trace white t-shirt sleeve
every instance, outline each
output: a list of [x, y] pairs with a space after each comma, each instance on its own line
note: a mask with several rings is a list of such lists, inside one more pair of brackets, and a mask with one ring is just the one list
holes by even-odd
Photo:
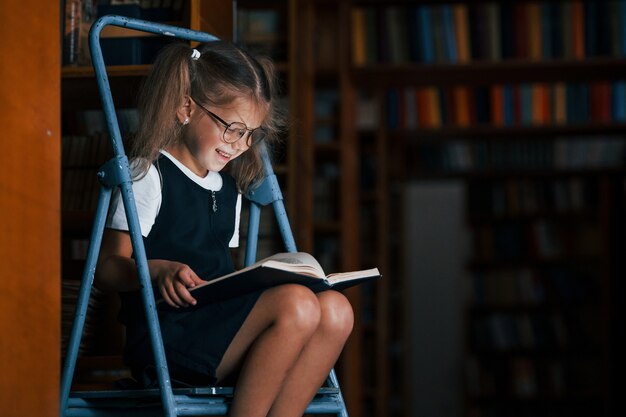
[[[155, 222], [156, 217], [159, 211], [161, 202], [161, 189], [160, 176], [155, 166], [151, 165], [147, 174], [143, 177], [133, 182], [132, 187], [139, 220], [142, 236], [146, 237], [150, 231]], [[123, 204], [123, 202], [118, 188], [113, 195], [106, 226], [113, 229], [128, 231], [129, 229]]]
[[234, 248], [239, 247], [239, 234], [240, 222], [242, 203], [242, 196], [239, 192], [237, 199], [235, 211], [236, 216], [235, 221], [235, 226], [234, 230], [233, 235], [229, 243], [229, 247]]

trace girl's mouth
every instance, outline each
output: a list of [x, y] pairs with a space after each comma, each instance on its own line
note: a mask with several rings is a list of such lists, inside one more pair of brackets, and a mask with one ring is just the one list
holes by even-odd
[[232, 155], [228, 153], [227, 153], [220, 149], [216, 149], [216, 152], [223, 158], [228, 160], [230, 159]]

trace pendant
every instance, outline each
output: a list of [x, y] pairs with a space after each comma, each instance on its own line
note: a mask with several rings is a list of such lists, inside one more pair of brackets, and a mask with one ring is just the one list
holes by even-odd
[[215, 214], [217, 211], [217, 203], [215, 191], [211, 191], [212, 201], [212, 209]]

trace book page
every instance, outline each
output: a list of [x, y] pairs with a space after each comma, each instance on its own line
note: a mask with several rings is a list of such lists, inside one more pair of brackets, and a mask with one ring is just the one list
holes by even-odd
[[302, 252], [295, 252], [293, 253], [278, 253], [256, 263], [255, 265], [271, 266], [271, 267], [308, 275], [320, 278], [324, 278], [325, 274], [319, 262], [310, 254]]
[[376, 277], [381, 275], [378, 268], [372, 268], [370, 269], [338, 273], [329, 274], [327, 277], [328, 282], [332, 284], [352, 280], [363, 278], [372, 277]]

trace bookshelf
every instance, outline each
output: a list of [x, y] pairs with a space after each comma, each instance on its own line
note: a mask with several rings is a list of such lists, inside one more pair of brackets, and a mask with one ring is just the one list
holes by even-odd
[[[387, 286], [392, 274], [386, 274], [387, 258], [384, 249], [388, 245], [386, 229], [388, 223], [386, 185], [387, 158], [384, 138], [386, 131], [376, 129], [377, 123], [369, 124], [369, 133], [360, 136], [355, 128], [359, 121], [355, 110], [361, 103], [352, 72], [349, 16], [352, 2], [300, 1], [296, 13], [297, 30], [294, 36], [297, 49], [293, 76], [298, 82], [298, 102], [293, 114], [297, 124], [294, 161], [297, 161], [299, 199], [295, 208], [298, 239], [304, 250], [313, 253], [327, 271], [353, 270], [376, 266], [382, 271], [385, 278], [376, 284], [360, 286], [346, 291], [356, 314], [354, 330], [336, 367], [350, 416], [388, 415], [388, 392], [390, 388], [387, 357], [389, 353], [388, 327], [392, 325], [387, 313], [389, 302]], [[375, 103], [380, 93], [373, 92], [366, 103]], [[372, 115], [371, 108], [365, 105], [362, 110]]]
[[[614, 300], [609, 295], [623, 269], [614, 257], [624, 240], [616, 229], [624, 170], [626, 138], [624, 120], [624, 34], [622, 30], [626, 5], [623, 1], [479, 1], [457, 2], [354, 0], [345, 23], [350, 25], [351, 59], [348, 68], [354, 89], [378, 97], [380, 125], [375, 137], [388, 145], [388, 198], [393, 201], [393, 188], [408, 180], [461, 179], [467, 189], [466, 221], [473, 235], [473, 254], [466, 264], [472, 291], [466, 306], [465, 407], [467, 416], [500, 415], [611, 415], [613, 388], [610, 384], [611, 336], [615, 329], [610, 313]], [[389, 221], [391, 240], [401, 229]], [[354, 128], [358, 136], [371, 135]]]

